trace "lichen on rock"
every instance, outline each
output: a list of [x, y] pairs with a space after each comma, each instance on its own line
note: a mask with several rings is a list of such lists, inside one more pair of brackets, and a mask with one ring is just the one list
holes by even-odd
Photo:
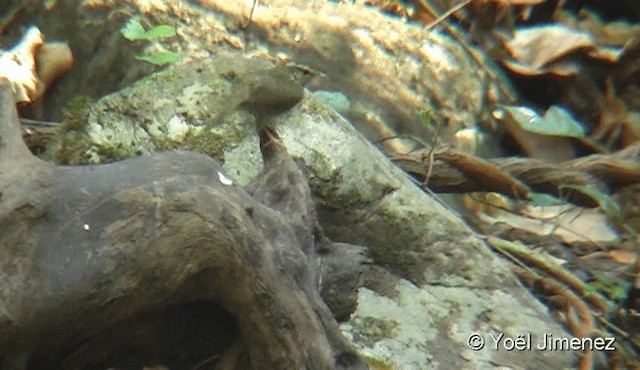
[[75, 115], [67, 115], [61, 130], [48, 147], [46, 156], [60, 163], [74, 164], [101, 163], [124, 159], [129, 157], [177, 148], [197, 151], [222, 160], [224, 152], [234, 148], [246, 137], [255, 132], [255, 118], [240, 105], [247, 100], [255, 86], [255, 76], [274, 66], [269, 61], [236, 56], [224, 56], [181, 65], [175, 65], [147, 77], [121, 91], [106, 96], [85, 110], [73, 108]]

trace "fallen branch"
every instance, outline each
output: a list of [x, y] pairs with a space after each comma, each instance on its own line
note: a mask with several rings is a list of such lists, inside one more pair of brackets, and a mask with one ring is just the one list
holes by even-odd
[[640, 183], [640, 144], [636, 144], [616, 153], [606, 155], [600, 154], [583, 157], [560, 164], [554, 164], [534, 159], [520, 158], [499, 158], [486, 160], [453, 150], [437, 150], [433, 152], [433, 162], [429, 164], [430, 158], [427, 150], [420, 150], [404, 155], [396, 155], [392, 159], [395, 164], [421, 181], [425, 181], [430, 165], [431, 172], [426, 185], [434, 192], [462, 193], [480, 191], [498, 192], [517, 199], [526, 200], [530, 191], [545, 193], [564, 198], [578, 205], [592, 207], [599, 205], [595, 200], [577, 191], [562, 189], [566, 185], [583, 185], [608, 193], [613, 193], [626, 186]]

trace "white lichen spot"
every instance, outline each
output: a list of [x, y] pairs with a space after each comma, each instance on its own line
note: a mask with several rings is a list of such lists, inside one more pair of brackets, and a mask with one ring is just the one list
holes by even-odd
[[86, 222], [83, 226], [84, 230], [86, 231], [90, 231], [90, 227], [88, 223], [87, 225]]
[[181, 116], [175, 115], [172, 116], [167, 124], [167, 138], [171, 140], [178, 140], [183, 139], [191, 127], [186, 120]]
[[223, 185], [229, 186], [233, 184], [233, 181], [227, 177], [221, 172], [218, 172], [218, 176], [220, 181]]

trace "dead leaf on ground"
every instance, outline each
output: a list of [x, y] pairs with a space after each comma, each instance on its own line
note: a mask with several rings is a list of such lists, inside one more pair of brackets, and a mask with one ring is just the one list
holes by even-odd
[[49, 85], [72, 68], [74, 62], [72, 53], [68, 45], [64, 43], [45, 43], [43, 35], [37, 27], [31, 27], [16, 46], [9, 50], [5, 51], [0, 50], [0, 78], [6, 78], [11, 84], [17, 103], [22, 104], [33, 103], [41, 99]]
[[539, 68], [581, 49], [586, 48], [590, 48], [594, 46], [591, 36], [587, 32], [579, 31], [560, 25], [548, 25], [520, 29], [515, 33], [514, 38], [504, 45], [507, 46], [510, 53], [516, 60], [527, 64], [534, 68]]
[[614, 142], [620, 139], [622, 147], [627, 147], [640, 139], [640, 122], [637, 122], [637, 117], [629, 112], [628, 108], [623, 100], [617, 97], [612, 80], [609, 78], [606, 83], [606, 92], [600, 107], [600, 115], [598, 125], [592, 134], [593, 140], [604, 140], [608, 146], [612, 146]]
[[[542, 117], [533, 109], [523, 106], [505, 106], [493, 112], [494, 118], [503, 125], [525, 154], [531, 158], [542, 159], [554, 163], [559, 163], [574, 158], [575, 154], [570, 138], [582, 137], [582, 125], [573, 119], [570, 112], [560, 106], [552, 106]], [[562, 112], [562, 114], [554, 113], [555, 112]]]
[[502, 61], [508, 68], [516, 72], [527, 75], [537, 75], [551, 73], [566, 75], [578, 70], [577, 66], [565, 60], [559, 63], [562, 59], [582, 50], [596, 48], [590, 33], [580, 31], [558, 24], [550, 25], [522, 28], [516, 30], [514, 37], [503, 44], [513, 59]]
[[38, 87], [38, 81], [35, 70], [36, 68], [35, 55], [38, 49], [44, 42], [43, 36], [36, 27], [32, 27], [15, 47], [7, 51], [0, 51], [0, 78], [6, 78], [11, 84], [17, 103], [29, 103], [33, 101]]
[[523, 215], [519, 215], [505, 211], [497, 212], [490, 216], [486, 214], [479, 214], [479, 219], [489, 224], [501, 223], [507, 225], [515, 230], [520, 230], [544, 237], [558, 237], [567, 244], [580, 242], [587, 243], [610, 243], [618, 241], [619, 237], [615, 229], [609, 225], [607, 215], [599, 209], [584, 209], [568, 205], [556, 206], [538, 207], [528, 206], [523, 211]]

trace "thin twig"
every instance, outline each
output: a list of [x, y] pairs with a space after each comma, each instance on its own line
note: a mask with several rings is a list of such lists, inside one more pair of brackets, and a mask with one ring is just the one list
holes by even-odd
[[196, 370], [206, 364], [212, 361], [218, 357], [220, 355], [218, 354], [217, 354], [210, 357], [195, 365], [192, 369], [192, 370]]
[[250, 12], [248, 20], [246, 24], [241, 26], [242, 29], [245, 29], [250, 25], [252, 21], [252, 17], [254, 12], [254, 10], [258, 2], [258, 0], [253, 0], [252, 6]]
[[18, 119], [20, 120], [21, 124], [25, 125], [43, 127], [56, 127], [60, 125], [60, 122], [56, 122], [46, 121], [27, 119], [23, 118]]
[[[498, 78], [492, 70], [486, 66], [481, 57], [475, 53], [470, 45], [460, 35], [455, 29], [445, 22], [443, 22], [446, 18], [458, 10], [470, 3], [470, 0], [466, 0], [461, 3], [453, 7], [442, 16], [439, 17], [433, 22], [425, 27], [428, 29], [440, 23], [445, 29], [467, 52], [471, 57], [489, 77], [492, 81], [496, 82], [499, 89], [502, 93], [508, 103], [513, 103], [516, 99], [512, 92], [502, 85], [504, 83], [499, 83]], [[429, 15], [436, 17], [437, 15], [433, 9], [427, 4], [425, 0], [419, 0], [418, 2]]]
[[470, 0], [466, 0], [460, 3], [461, 4], [456, 5], [440, 16], [432, 22], [424, 27], [428, 30], [436, 26], [442, 22], [454, 13], [458, 11], [467, 5], [472, 1]]

